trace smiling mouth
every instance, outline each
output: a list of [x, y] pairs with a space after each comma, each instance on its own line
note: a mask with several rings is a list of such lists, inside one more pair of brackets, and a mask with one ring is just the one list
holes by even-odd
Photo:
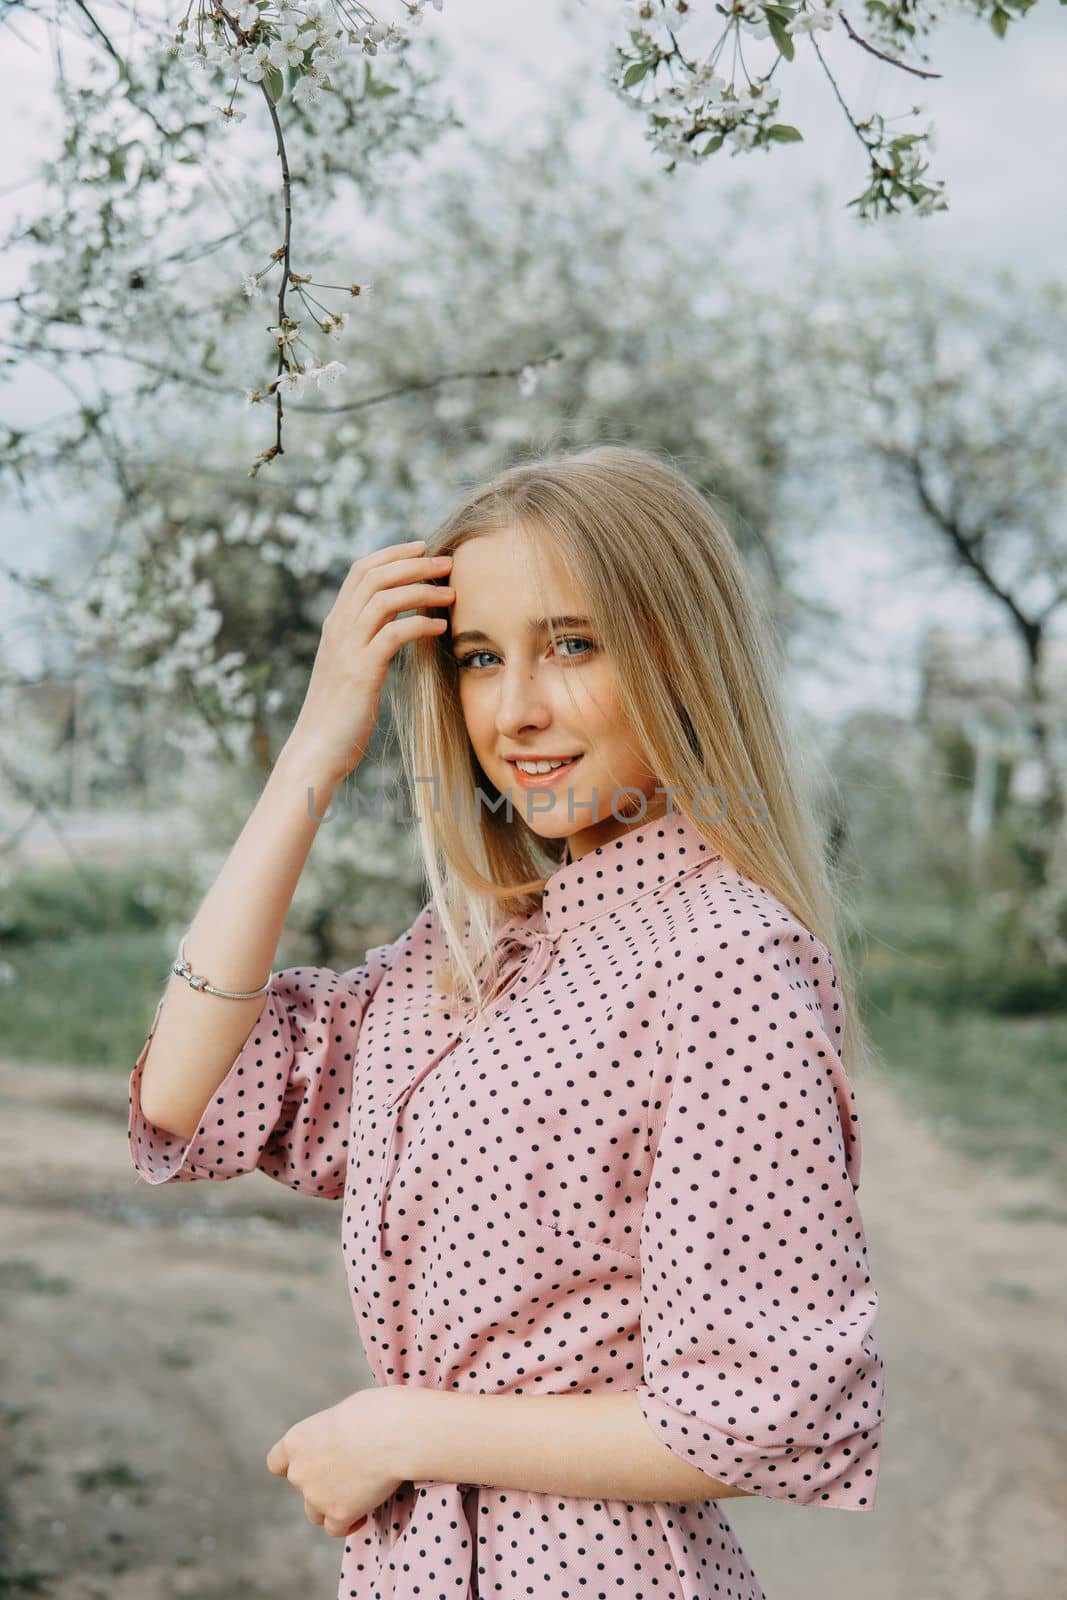
[[516, 760], [509, 760], [520, 784], [549, 784], [571, 772], [582, 758], [580, 754], [564, 761], [561, 765], [552, 767], [548, 771], [532, 773], [524, 771], [518, 764]]

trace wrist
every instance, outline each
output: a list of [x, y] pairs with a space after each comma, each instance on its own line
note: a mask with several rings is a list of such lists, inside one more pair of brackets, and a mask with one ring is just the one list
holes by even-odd
[[341, 772], [320, 752], [308, 745], [287, 741], [278, 754], [272, 770], [283, 781], [299, 786], [302, 790], [313, 789], [316, 800], [321, 802], [318, 809], [323, 811], [348, 774]]
[[436, 1408], [433, 1403], [441, 1392], [412, 1386], [387, 1384], [381, 1387], [372, 1384], [349, 1394], [342, 1403], [354, 1438], [368, 1448], [385, 1475], [399, 1482], [429, 1477], [429, 1462], [435, 1458], [433, 1441], [429, 1436], [432, 1428], [436, 1428]]
[[447, 1438], [448, 1419], [442, 1415], [452, 1396], [444, 1391], [416, 1386], [395, 1385], [383, 1391], [393, 1399], [394, 1406], [389, 1433], [391, 1456], [389, 1470], [402, 1481], [434, 1480], [440, 1476], [442, 1456], [441, 1441]]

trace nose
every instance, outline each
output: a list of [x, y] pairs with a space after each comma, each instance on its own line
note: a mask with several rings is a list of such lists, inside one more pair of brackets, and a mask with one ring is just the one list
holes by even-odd
[[526, 730], [541, 729], [551, 724], [553, 714], [543, 687], [534, 669], [516, 664], [510, 668], [506, 667], [498, 680], [500, 687], [495, 723], [498, 733], [504, 741], [517, 741]]

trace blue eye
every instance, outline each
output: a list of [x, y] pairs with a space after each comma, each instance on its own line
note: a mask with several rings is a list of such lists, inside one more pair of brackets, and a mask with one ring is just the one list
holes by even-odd
[[[565, 651], [564, 655], [571, 659], [580, 658], [593, 653], [598, 649], [592, 641], [576, 636], [561, 637], [559, 642], [561, 646], [568, 644], [580, 644], [589, 648], [575, 652]], [[494, 652], [485, 649], [471, 652], [462, 658], [456, 658], [456, 665], [459, 670], [471, 669], [477, 671], [472, 665], [477, 658], [483, 656], [495, 656]]]
[[[571, 637], [560, 640], [561, 644], [574, 643], [587, 645], [590, 650], [577, 652], [580, 656], [595, 650], [596, 646], [589, 640], [578, 637]], [[571, 651], [566, 654], [574, 654]]]

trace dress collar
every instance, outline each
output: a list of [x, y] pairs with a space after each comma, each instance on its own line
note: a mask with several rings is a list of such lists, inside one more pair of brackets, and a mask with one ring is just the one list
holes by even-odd
[[541, 903], [541, 917], [548, 932], [555, 936], [634, 900], [721, 857], [721, 853], [711, 846], [692, 820], [675, 807], [670, 814], [645, 823], [557, 868], [547, 879]]

